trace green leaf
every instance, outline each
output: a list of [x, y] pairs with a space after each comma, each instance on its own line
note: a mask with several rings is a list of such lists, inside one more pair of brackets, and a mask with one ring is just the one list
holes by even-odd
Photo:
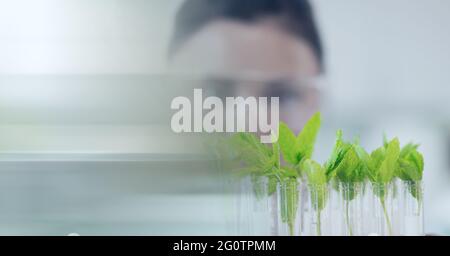
[[418, 145], [413, 144], [409, 144], [402, 148], [398, 162], [398, 167], [396, 171], [396, 176], [405, 181], [418, 181], [422, 180], [424, 165], [423, 156], [417, 151]]
[[386, 149], [384, 147], [380, 147], [372, 152], [370, 158], [368, 165], [368, 171], [369, 169], [368, 175], [369, 179], [374, 183], [379, 182], [378, 179], [378, 170], [382, 163], [385, 157], [385, 153]]
[[385, 158], [381, 164], [381, 165], [378, 170], [378, 176], [379, 174], [378, 180], [380, 183], [384, 183], [386, 184], [392, 181], [393, 178], [395, 174], [395, 171], [397, 167], [397, 162], [400, 154], [400, 150], [399, 141], [396, 137], [395, 139], [388, 143], [385, 154]]
[[329, 181], [333, 178], [337, 178], [339, 182], [347, 183], [356, 182], [360, 182], [364, 180], [367, 174], [367, 168], [368, 162], [370, 158], [366, 152], [358, 145], [359, 141], [357, 140], [352, 144], [343, 141], [342, 136], [342, 131], [340, 130], [337, 132], [335, 145], [330, 158], [327, 162], [325, 166], [327, 176]]
[[414, 162], [415, 166], [416, 166], [418, 174], [417, 178], [419, 178], [416, 181], [422, 180], [423, 176], [424, 166], [424, 159], [422, 154], [416, 151], [411, 153], [409, 158], [410, 160], [410, 161]]
[[345, 183], [356, 182], [359, 175], [354, 171], [358, 168], [359, 164], [359, 159], [357, 154], [353, 147], [351, 147], [346, 153], [343, 158], [339, 165], [337, 166], [335, 170], [336, 176], [341, 182], [347, 182]]
[[349, 147], [343, 142], [343, 134], [342, 130], [338, 130], [336, 134], [336, 139], [334, 147], [331, 155], [328, 161], [326, 162], [325, 167], [329, 180], [333, 177], [334, 177], [335, 173], [333, 173], [336, 168], [340, 163]]
[[318, 211], [322, 211], [325, 207], [327, 199], [327, 178], [325, 169], [321, 165], [314, 161], [307, 159], [303, 164], [303, 168], [308, 178], [310, 193], [311, 198], [313, 207]]
[[398, 162], [398, 168], [396, 174], [396, 176], [402, 180], [407, 181], [417, 181], [421, 179], [420, 175], [417, 168], [414, 164], [407, 160], [403, 159], [399, 159]]
[[339, 154], [341, 150], [342, 144], [344, 143], [342, 139], [342, 130], [338, 130], [336, 133], [336, 141], [335, 141], [333, 150], [331, 153], [331, 155], [328, 161], [326, 162], [325, 167], [327, 170], [327, 174], [333, 170], [337, 164], [338, 158], [339, 158]]
[[421, 195], [422, 193], [420, 182], [423, 178], [424, 162], [422, 154], [417, 151], [419, 145], [410, 143], [403, 147], [401, 151], [399, 156], [397, 169], [395, 175], [402, 180], [407, 182], [408, 189], [413, 197], [417, 199], [420, 204], [422, 197]]
[[281, 164], [280, 163], [280, 146], [278, 141], [273, 143], [272, 142], [273, 158], [274, 165], [276, 168], [280, 168]]
[[318, 113], [314, 114], [306, 124], [298, 136], [296, 142], [297, 162], [301, 162], [304, 159], [310, 159], [314, 150], [314, 146], [321, 124], [321, 115], [318, 111]]
[[363, 181], [367, 178], [369, 174], [369, 170], [370, 156], [365, 149], [363, 149], [360, 145], [356, 144], [355, 143], [354, 147], [359, 159], [359, 165], [357, 169], [356, 179], [359, 181]]
[[383, 146], [379, 148], [372, 152], [368, 167], [369, 171], [369, 178], [373, 184], [373, 190], [374, 194], [378, 196], [383, 204], [387, 193], [387, 185], [392, 181], [394, 177], [398, 172], [398, 161], [400, 154], [400, 147], [399, 142], [397, 138], [396, 138], [389, 142], [385, 142]]
[[284, 160], [289, 163], [295, 165], [299, 162], [297, 162], [296, 151], [296, 137], [289, 127], [284, 123], [280, 121], [279, 132], [279, 137], [278, 142], [282, 151]]
[[249, 168], [259, 170], [261, 173], [270, 170], [274, 165], [277, 157], [274, 157], [273, 150], [266, 145], [260, 142], [260, 140], [254, 135], [250, 133], [238, 133], [232, 137], [230, 143], [232, 146], [238, 159], [245, 168]]
[[307, 159], [303, 164], [303, 168], [308, 178], [309, 184], [316, 185], [323, 185], [327, 184], [327, 181], [325, 169], [318, 163], [313, 160]]
[[406, 145], [401, 149], [400, 156], [400, 158], [404, 158], [405, 157], [411, 153], [415, 151], [417, 151], [417, 150], [419, 146], [419, 145], [411, 143], [410, 143]]

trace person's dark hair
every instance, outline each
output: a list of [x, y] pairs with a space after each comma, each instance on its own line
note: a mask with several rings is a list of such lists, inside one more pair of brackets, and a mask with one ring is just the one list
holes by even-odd
[[292, 34], [301, 38], [309, 43], [319, 61], [321, 66], [323, 66], [323, 53], [321, 41], [316, 25], [312, 8], [308, 0], [186, 0], [182, 5], [176, 16], [174, 32], [169, 47], [169, 56], [174, 55], [181, 46], [194, 34], [209, 23], [221, 19], [235, 20], [245, 22], [251, 22], [266, 16], [274, 16], [282, 18], [284, 28]]

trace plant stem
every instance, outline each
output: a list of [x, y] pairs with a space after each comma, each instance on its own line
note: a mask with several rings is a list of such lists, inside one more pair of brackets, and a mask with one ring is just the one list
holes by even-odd
[[287, 185], [286, 190], [286, 197], [287, 201], [286, 202], [287, 220], [289, 228], [289, 235], [294, 237], [295, 233], [295, 223], [299, 200], [299, 193], [297, 190], [297, 181], [292, 182], [291, 180]]
[[416, 200], [418, 201], [417, 213], [415, 214], [420, 215], [421, 210], [423, 206], [422, 205], [422, 200], [420, 199]]
[[317, 217], [316, 230], [317, 236], [322, 236], [321, 227], [321, 211], [319, 210], [317, 210]]
[[389, 216], [388, 215], [386, 207], [384, 198], [380, 198], [382, 207], [383, 207], [383, 210], [386, 222], [388, 228], [388, 232], [389, 236], [392, 236], [392, 227]]
[[350, 201], [346, 200], [346, 218], [347, 228], [350, 236], [353, 236], [353, 232], [351, 222], [350, 224], [349, 208], [349, 202]]
[[288, 224], [289, 228], [289, 236], [294, 236], [294, 223], [292, 223], [291, 220]]

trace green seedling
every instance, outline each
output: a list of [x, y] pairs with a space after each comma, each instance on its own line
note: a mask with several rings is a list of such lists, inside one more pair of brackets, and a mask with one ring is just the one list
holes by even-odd
[[322, 235], [321, 228], [321, 211], [325, 208], [327, 199], [327, 179], [326, 172], [325, 168], [316, 162], [308, 159], [303, 162], [303, 169], [308, 179], [309, 185], [310, 195], [312, 202], [311, 202], [313, 207], [316, 212], [316, 233], [319, 237]]
[[406, 182], [409, 191], [412, 196], [417, 199], [419, 210], [422, 204], [422, 189], [420, 181], [422, 181], [423, 177], [424, 165], [424, 161], [423, 157], [421, 153], [417, 151], [419, 145], [414, 144], [410, 143], [403, 147], [399, 154], [398, 164], [395, 175], [400, 179]]
[[301, 165], [304, 160], [311, 158], [316, 140], [321, 124], [321, 117], [320, 113], [315, 113], [311, 118], [305, 125], [302, 131], [296, 136], [285, 123], [280, 123], [279, 132], [279, 142], [280, 146], [285, 162], [289, 164], [298, 171], [300, 176], [301, 170]]
[[294, 234], [294, 225], [299, 202], [298, 182], [298, 178], [302, 178], [302, 165], [304, 161], [311, 158], [319, 129], [321, 125], [321, 117], [320, 113], [315, 113], [305, 125], [300, 133], [296, 136], [288, 126], [284, 123], [280, 123], [279, 132], [279, 138], [278, 142], [285, 162], [288, 166], [281, 168], [283, 171], [282, 186], [285, 188], [281, 190], [282, 205], [285, 213], [281, 215], [285, 217], [283, 221], [288, 223], [290, 236]]
[[383, 146], [377, 149], [371, 153], [370, 159], [368, 162], [368, 177], [370, 181], [374, 184], [374, 193], [380, 200], [383, 210], [388, 230], [389, 235], [392, 235], [392, 227], [390, 219], [387, 213], [386, 206], [385, 202], [387, 194], [387, 187], [392, 181], [395, 176], [398, 164], [400, 153], [400, 149], [399, 140], [396, 138], [389, 142], [385, 142]]
[[345, 201], [345, 215], [348, 232], [352, 237], [353, 233], [353, 228], [351, 224], [349, 212], [349, 203], [356, 198], [358, 190], [357, 188], [361, 186], [366, 178], [368, 155], [358, 142], [350, 143], [343, 141], [343, 134], [341, 130], [337, 132], [335, 145], [330, 158], [325, 165], [326, 175], [328, 180], [334, 179], [337, 185], [338, 183], [337, 189], [341, 191]]
[[[232, 158], [238, 160], [231, 163], [239, 177], [250, 176], [253, 186], [253, 191], [257, 198], [273, 195], [277, 190], [278, 184], [280, 188], [280, 215], [283, 222], [287, 224], [290, 235], [294, 235], [296, 218], [299, 207], [299, 184], [303, 181], [308, 182], [312, 206], [316, 212], [317, 230], [317, 235], [322, 235], [321, 214], [326, 205], [328, 198], [327, 190], [330, 184], [338, 184], [337, 189], [344, 189], [343, 198], [345, 202], [345, 216], [349, 235], [353, 235], [353, 228], [350, 220], [349, 205], [358, 195], [358, 188], [362, 187], [368, 179], [373, 185], [373, 193], [378, 197], [383, 210], [387, 228], [390, 235], [392, 235], [392, 225], [386, 207], [386, 200], [389, 186], [396, 177], [405, 181], [411, 194], [419, 203], [419, 208], [422, 203], [422, 191], [420, 185], [423, 177], [424, 163], [422, 154], [417, 151], [419, 145], [409, 144], [400, 149], [400, 144], [397, 138], [389, 141], [385, 138], [382, 147], [375, 150], [370, 154], [360, 146], [358, 141], [352, 142], [343, 141], [343, 132], [338, 130], [334, 147], [328, 160], [323, 166], [311, 159], [317, 135], [321, 125], [321, 116], [318, 112], [306, 123], [302, 131], [297, 135], [284, 123], [280, 123], [278, 141], [269, 145], [261, 143], [257, 136], [250, 133], [240, 133], [235, 135], [228, 141], [233, 151]], [[266, 178], [267, 183], [260, 182]]]
[[[276, 191], [276, 185], [279, 178], [280, 159], [279, 147], [277, 143], [274, 143], [271, 147], [260, 142], [256, 135], [249, 133], [238, 133], [231, 138], [231, 144], [235, 152], [236, 159], [238, 163], [235, 173], [238, 177], [250, 176], [253, 186], [253, 190], [257, 198], [262, 199], [266, 194], [266, 190], [269, 195], [271, 195]], [[265, 183], [261, 182], [264, 177], [267, 177], [268, 181], [267, 185], [267, 189], [263, 187]]]

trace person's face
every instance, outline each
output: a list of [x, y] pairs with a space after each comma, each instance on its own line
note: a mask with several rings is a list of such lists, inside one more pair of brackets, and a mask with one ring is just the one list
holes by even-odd
[[299, 131], [308, 117], [318, 109], [318, 93], [314, 79], [320, 74], [320, 67], [317, 59], [307, 42], [282, 29], [276, 19], [266, 19], [252, 23], [246, 23], [224, 20], [211, 23], [195, 34], [182, 46], [171, 61], [171, 67], [177, 72], [189, 75], [200, 76], [203, 83], [199, 86], [206, 88], [214, 88], [214, 92], [222, 96], [231, 96], [280, 97], [280, 120], [287, 123], [296, 130]]

